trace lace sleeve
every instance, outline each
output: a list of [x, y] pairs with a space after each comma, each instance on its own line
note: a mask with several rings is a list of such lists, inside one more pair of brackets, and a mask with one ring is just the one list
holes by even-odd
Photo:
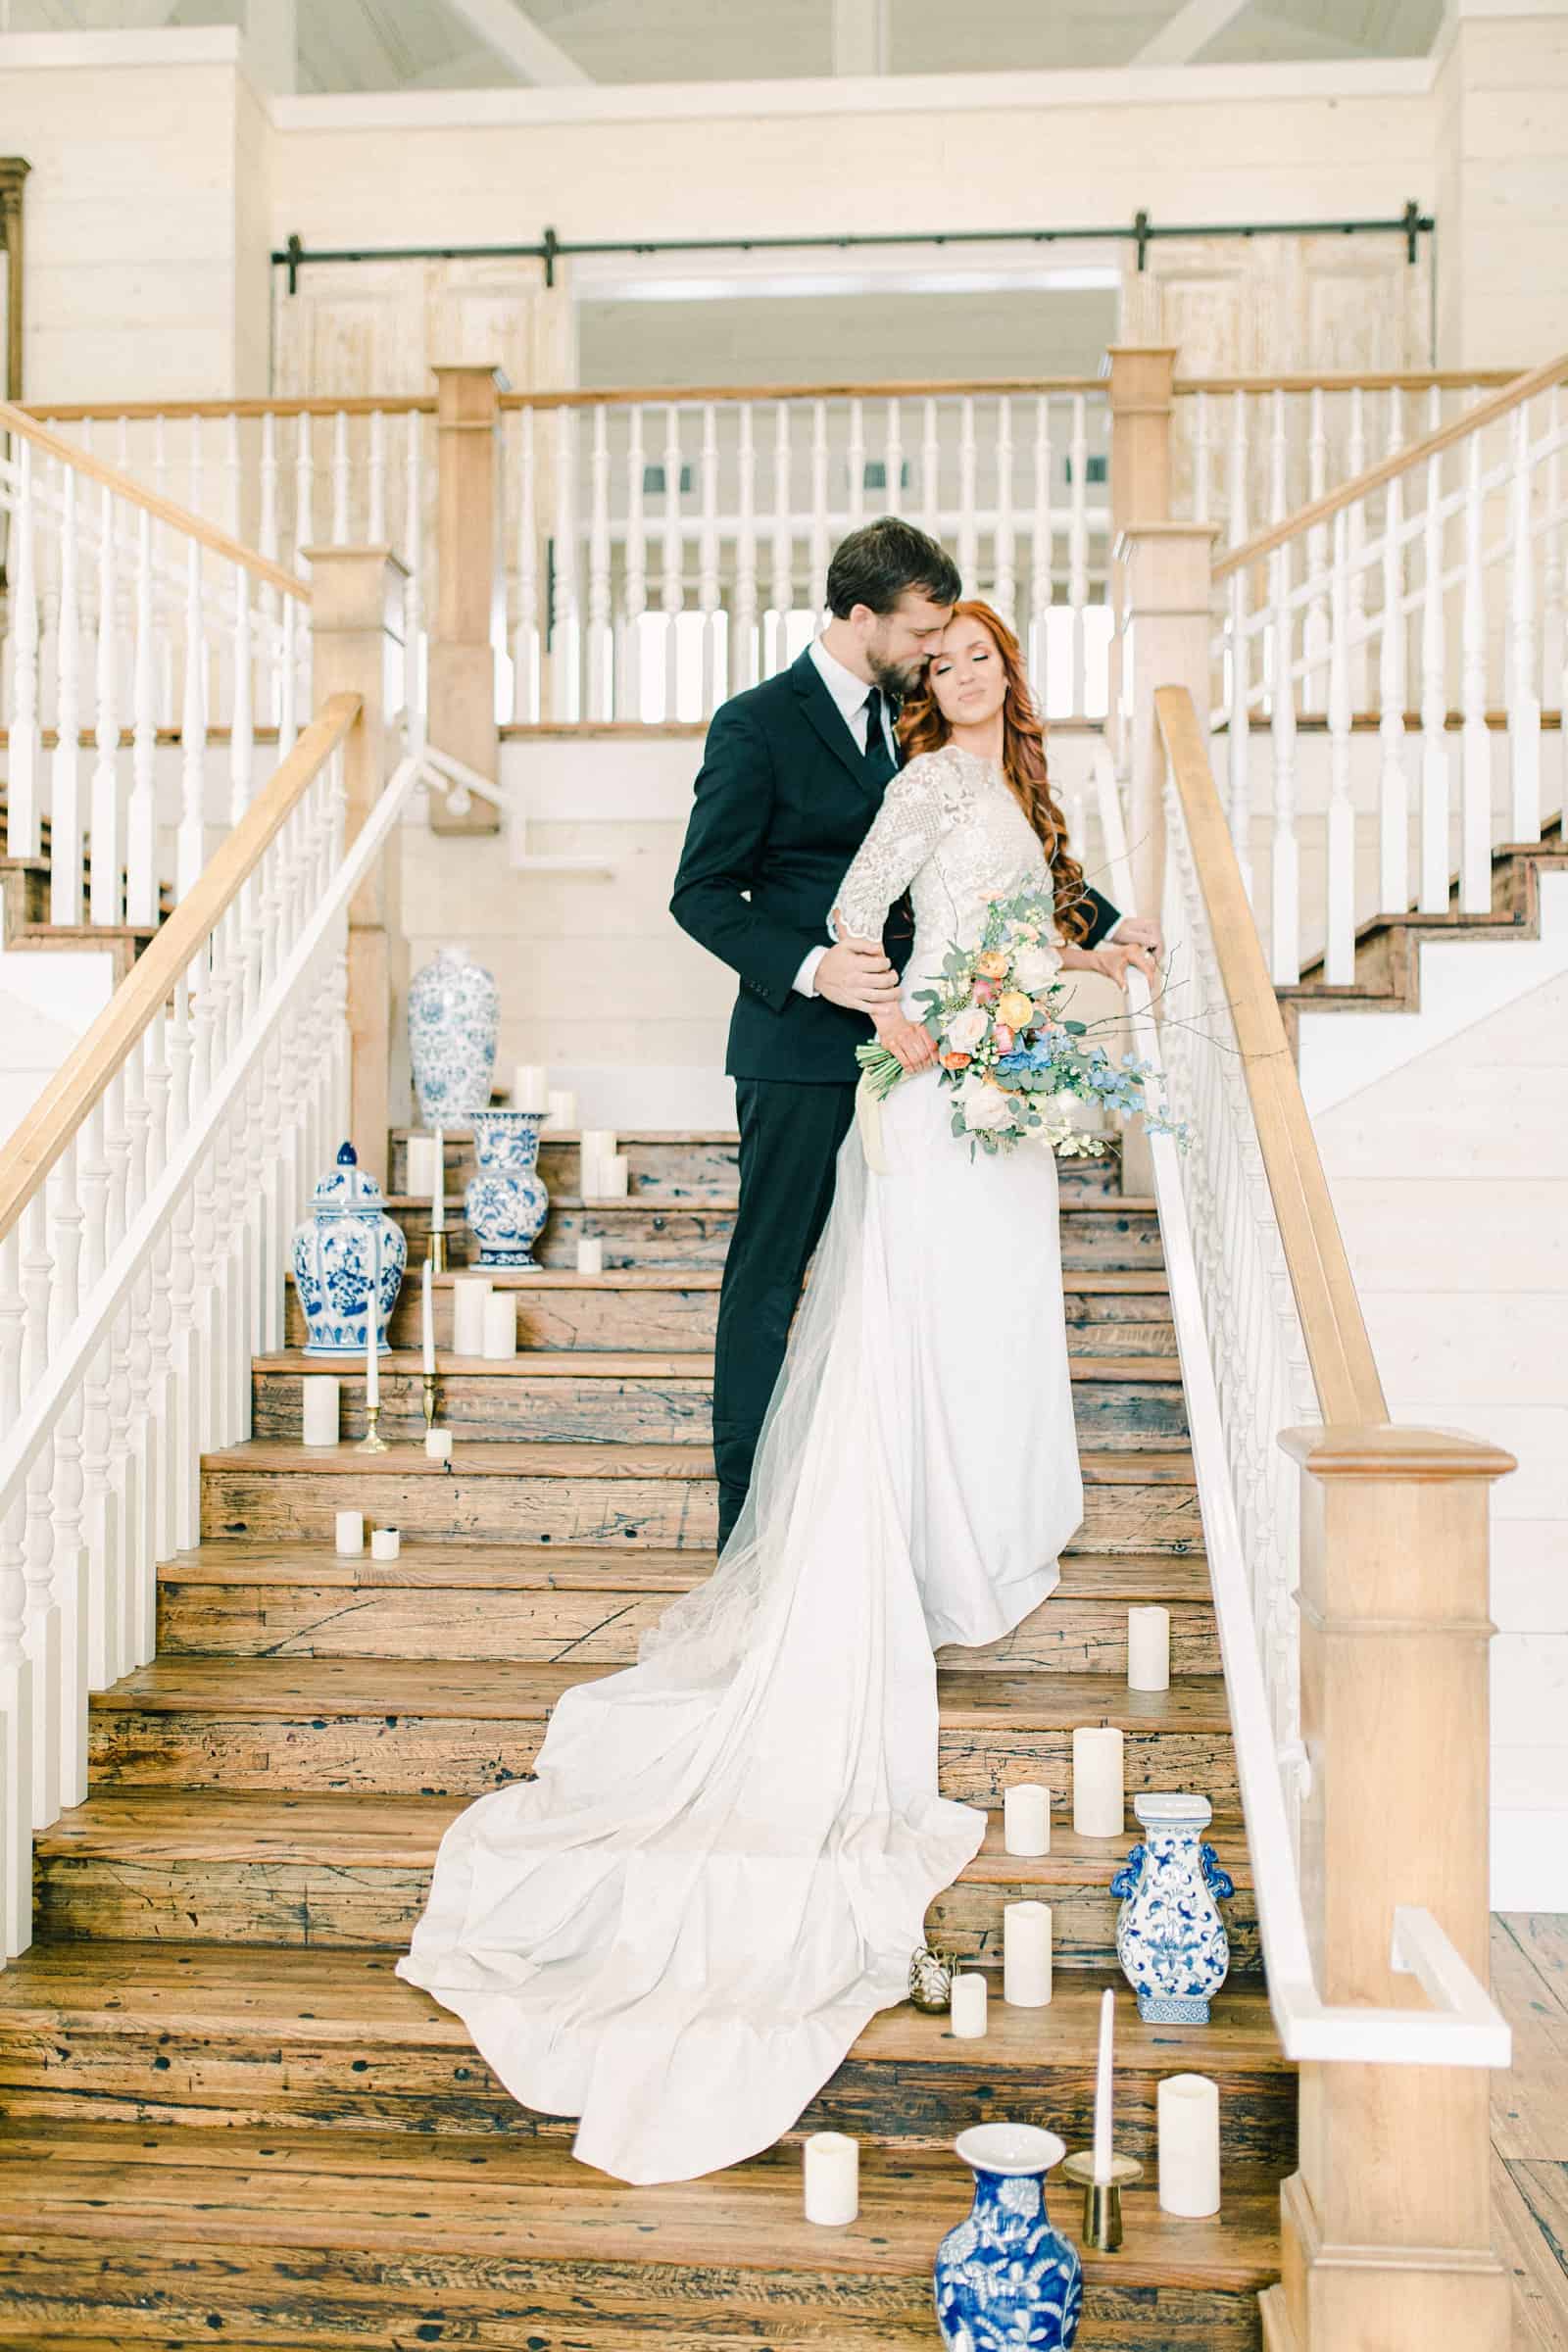
[[835, 937], [880, 940], [888, 912], [912, 881], [956, 820], [947, 766], [935, 753], [919, 756], [890, 781], [880, 809], [835, 898], [828, 924]]

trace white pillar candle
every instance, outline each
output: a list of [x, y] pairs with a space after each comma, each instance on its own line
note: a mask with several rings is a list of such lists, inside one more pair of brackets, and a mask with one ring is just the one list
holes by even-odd
[[510, 1291], [491, 1291], [485, 1301], [482, 1353], [486, 1359], [501, 1360], [513, 1357], [516, 1354], [516, 1304], [514, 1296]]
[[580, 1139], [580, 1191], [584, 1200], [602, 1197], [602, 1173], [604, 1165], [615, 1156], [617, 1139], [614, 1131], [583, 1129]]
[[434, 1132], [429, 1167], [431, 1207], [430, 1229], [433, 1234], [444, 1231], [445, 1175], [444, 1170], [444, 1131], [438, 1126]]
[[433, 1305], [433, 1268], [427, 1257], [421, 1270], [421, 1361], [423, 1374], [434, 1375], [436, 1368]]
[[544, 1113], [549, 1109], [550, 1094], [547, 1069], [538, 1065], [515, 1065], [514, 1072], [511, 1108], [519, 1111]]
[[334, 1541], [336, 1552], [344, 1555], [361, 1553], [364, 1546], [364, 1514], [358, 1510], [340, 1510], [335, 1515], [335, 1528]]
[[339, 1441], [339, 1383], [336, 1377], [313, 1375], [302, 1380], [302, 1443], [308, 1446], [334, 1446]]
[[435, 1187], [436, 1146], [433, 1137], [421, 1134], [410, 1134], [406, 1143], [405, 1193], [412, 1198], [431, 1198]]
[[483, 1355], [487, 1302], [492, 1293], [488, 1277], [470, 1276], [455, 1280], [452, 1287], [453, 1312], [453, 1345], [455, 1353], [461, 1356], [479, 1357]]
[[544, 1132], [561, 1133], [575, 1128], [577, 1121], [577, 1097], [573, 1091], [551, 1089], [548, 1095], [548, 1115]]
[[602, 1274], [604, 1270], [604, 1243], [602, 1238], [580, 1238], [577, 1244], [577, 1271], [583, 1274]]
[[1112, 2071], [1114, 1993], [1106, 1986], [1102, 1999], [1094, 2113], [1093, 2155], [1094, 2180], [1097, 2184], [1108, 2185], [1111, 2178], [1112, 2129]]
[[1050, 1816], [1051, 1792], [1047, 1786], [1036, 1784], [1018, 1784], [1005, 1788], [1004, 1806], [1004, 1849], [1009, 1854], [1023, 1856], [1043, 1856], [1051, 1851]]
[[1131, 1607], [1128, 1612], [1128, 1683], [1131, 1690], [1161, 1692], [1170, 1687], [1170, 1613], [1166, 1607], [1156, 1606]]
[[379, 1404], [378, 1334], [377, 1327], [378, 1302], [373, 1289], [368, 1307], [366, 1366], [367, 1388], [367, 1409]]
[[966, 1972], [954, 1977], [951, 1988], [951, 2031], [956, 2038], [977, 2038], [985, 2036], [987, 2023], [988, 1991], [986, 1978], [980, 1972]]
[[1193, 2074], [1165, 2077], [1157, 2086], [1157, 2135], [1158, 2202], [1162, 2209], [1184, 2218], [1202, 2218], [1218, 2212], [1220, 2205], [1219, 2089], [1213, 2080]]
[[858, 2209], [858, 2143], [849, 2135], [832, 2132], [817, 2132], [806, 2139], [804, 2153], [804, 2200], [806, 2220], [821, 2226], [840, 2227], [855, 2222]]
[[1036, 1901], [1019, 1901], [1004, 1907], [1004, 1997], [1009, 2005], [1035, 2007], [1047, 2005], [1052, 1999], [1052, 1914], [1050, 1906]]
[[1108, 1727], [1077, 1728], [1073, 1734], [1073, 1827], [1078, 1835], [1095, 1838], [1121, 1838], [1125, 1833], [1125, 1801], [1123, 1776], [1123, 1735], [1119, 1729]]
[[629, 1161], [623, 1154], [601, 1159], [597, 1164], [598, 1182], [597, 1198], [604, 1200], [627, 1199], [629, 1195]]
[[400, 1531], [395, 1528], [379, 1528], [372, 1530], [370, 1540], [370, 1551], [373, 1559], [384, 1561], [397, 1560], [400, 1552]]
[[424, 1447], [427, 1457], [436, 1460], [451, 1460], [453, 1449], [452, 1432], [448, 1428], [432, 1427], [425, 1432]]

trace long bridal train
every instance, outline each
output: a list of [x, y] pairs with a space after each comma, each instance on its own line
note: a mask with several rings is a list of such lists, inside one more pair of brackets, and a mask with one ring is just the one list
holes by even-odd
[[483, 1796], [444, 1837], [427, 1909], [399, 1972], [460, 2015], [499, 2079], [527, 2107], [580, 2118], [575, 2154], [632, 2182], [688, 2178], [744, 2160], [788, 2132], [876, 2011], [902, 1999], [927, 1906], [979, 1850], [985, 1815], [938, 1795], [935, 1643], [998, 1639], [1054, 1588], [1055, 1556], [1082, 1517], [1061, 1294], [1054, 1161], [1032, 1148], [973, 1165], [950, 1135], [941, 1090], [930, 1074], [898, 1090], [883, 1118], [887, 1176], [870, 1182], [853, 1131], [839, 1158], [837, 1196], [760, 1446], [752, 1494], [718, 1572], [646, 1634], [638, 1666], [567, 1692], [554, 1713], [533, 1780]]

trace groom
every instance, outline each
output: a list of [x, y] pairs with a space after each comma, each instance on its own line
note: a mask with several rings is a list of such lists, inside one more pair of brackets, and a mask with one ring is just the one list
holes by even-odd
[[[790, 668], [730, 699], [712, 715], [670, 908], [678, 924], [740, 975], [725, 1069], [736, 1080], [741, 1196], [718, 1305], [713, 1419], [721, 1550], [745, 1500], [760, 1430], [780, 1367], [805, 1273], [831, 1205], [836, 1156], [854, 1114], [857, 1046], [870, 1037], [870, 1016], [895, 1003], [912, 939], [906, 910], [893, 909], [881, 948], [827, 944], [826, 921], [835, 892], [869, 829], [899, 760], [893, 731], [900, 702], [917, 682], [961, 592], [959, 573], [943, 548], [908, 522], [887, 515], [852, 532], [836, 549], [826, 576], [827, 627]], [[1118, 928], [1118, 911], [1093, 891], [1092, 946]], [[1131, 920], [1119, 924], [1123, 943], [1148, 945], [1154, 926]]]

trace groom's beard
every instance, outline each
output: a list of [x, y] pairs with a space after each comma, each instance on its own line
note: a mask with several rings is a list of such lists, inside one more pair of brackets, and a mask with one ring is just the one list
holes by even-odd
[[896, 715], [899, 707], [917, 688], [925, 666], [924, 659], [918, 660], [906, 666], [889, 664], [879, 662], [873, 654], [867, 659], [872, 681], [891, 705]]

